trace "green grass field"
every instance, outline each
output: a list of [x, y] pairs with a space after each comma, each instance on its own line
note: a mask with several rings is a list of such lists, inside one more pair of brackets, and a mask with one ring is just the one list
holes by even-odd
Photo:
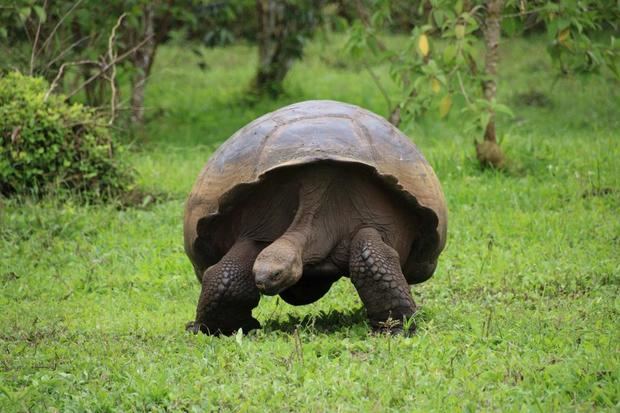
[[[442, 182], [450, 210], [448, 244], [434, 278], [412, 290], [421, 311], [417, 314], [418, 332], [411, 338], [370, 335], [361, 303], [348, 279], [341, 280], [323, 300], [305, 307], [291, 307], [274, 297], [264, 297], [254, 313], [265, 328], [244, 337], [218, 338], [186, 334], [182, 326], [193, 318], [199, 287], [182, 247], [183, 200], [212, 150], [245, 123], [266, 112], [294, 101], [318, 98], [348, 101], [386, 115], [384, 100], [365, 71], [334, 61], [339, 42], [311, 44], [306, 61], [295, 66], [287, 81], [288, 97], [249, 106], [241, 100], [254, 71], [255, 49], [243, 45], [206, 51], [207, 71], [198, 68], [196, 55], [179, 47], [162, 48], [148, 90], [149, 121], [132, 148], [131, 157], [143, 188], [168, 194], [164, 201], [141, 208], [124, 209], [48, 199], [39, 202], [3, 200], [0, 206], [0, 411], [292, 411], [324, 412], [495, 411], [620, 411], [620, 87], [599, 77], [554, 81], [542, 41], [506, 41], [499, 85], [500, 99], [514, 108], [515, 119], [500, 118], [499, 133], [512, 166], [510, 174], [479, 170], [473, 158], [473, 135], [463, 131], [458, 110], [442, 121], [432, 115], [404, 129], [433, 165]], [[549, 99], [527, 99], [534, 91]], [[375, 70], [387, 79], [386, 67]]]

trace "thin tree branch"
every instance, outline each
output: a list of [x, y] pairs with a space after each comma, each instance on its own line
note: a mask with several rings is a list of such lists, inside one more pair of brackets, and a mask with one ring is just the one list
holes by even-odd
[[374, 72], [370, 66], [365, 62], [362, 63], [364, 67], [370, 75], [379, 90], [383, 96], [387, 104], [388, 111], [392, 111], [392, 103], [387, 92], [383, 86], [380, 79], [379, 78]]
[[517, 13], [505, 14], [500, 15], [500, 19], [516, 17], [521, 17], [526, 16], [531, 14], [535, 14], [542, 11], [546, 10], [546, 7], [538, 7], [540, 8], [536, 8], [529, 10], [525, 11], [521, 11]]
[[414, 99], [418, 96], [417, 89], [413, 88], [408, 95], [400, 104], [395, 106], [390, 115], [388, 119], [390, 123], [397, 127], [400, 125], [401, 119], [401, 107], [405, 107]]
[[[111, 110], [109, 124], [110, 125], [114, 122], [116, 115], [116, 108], [117, 90], [115, 81], [116, 71], [116, 65], [112, 65], [111, 72], [109, 79], [111, 89], [111, 93], [110, 110]], [[109, 61], [113, 61], [118, 57], [118, 53], [114, 51], [114, 41], [116, 36], [116, 32], [120, 26], [122, 22], [122, 20], [126, 17], [126, 13], [122, 13], [117, 20], [116, 24], [112, 27], [111, 33], [108, 39], [108, 55]]]
[[[42, 22], [39, 16], [37, 16], [38, 20], [38, 22], [34, 41], [32, 49], [31, 54], [30, 60], [29, 75], [32, 76], [34, 71], [34, 62], [37, 48], [41, 29], [42, 23]], [[44, 0], [43, 9], [45, 12], [47, 8], [47, 0]]]
[[[413, 97], [417, 96], [417, 92], [414, 88], [406, 99], [399, 104], [392, 107], [392, 104], [386, 92], [374, 74], [369, 68], [367, 64], [364, 61], [364, 65], [371, 75], [377, 86], [388, 103], [388, 113], [389, 111], [388, 121], [398, 128], [401, 120], [401, 106], [406, 106]], [[372, 26], [370, 14], [368, 10], [364, 5], [362, 0], [356, 0], [355, 5], [359, 18], [367, 31]], [[385, 53], [389, 51], [388, 47], [383, 43], [379, 37], [373, 33], [371, 34], [380, 52]], [[388, 59], [392, 64], [400, 62], [400, 58], [394, 54], [388, 55]], [[401, 79], [405, 87], [408, 89], [411, 81], [408, 76], [403, 75]]]
[[58, 29], [62, 24], [67, 17], [81, 4], [83, 0], [77, 0], [74, 4], [61, 18], [52, 30], [43, 44], [39, 50], [42, 50], [46, 48], [48, 44], [51, 40]]
[[144, 39], [134, 47], [122, 54], [112, 61], [102, 66], [99, 72], [95, 74], [85, 81], [83, 82], [66, 96], [66, 99], [69, 99], [79, 92], [79, 91], [106, 72], [110, 67], [118, 63], [126, 58], [142, 47], [146, 42], [150, 40], [151, 36]]
[[468, 106], [471, 106], [471, 102], [466, 91], [459, 71], [456, 71], [456, 73], [460, 88], [463, 95]]
[[46, 66], [46, 69], [48, 69], [55, 63], [64, 57], [66, 54], [85, 40], [90, 36], [85, 36], [70, 45], [62, 51], [59, 54], [59, 55], [52, 59], [50, 61]]
[[57, 84], [64, 73], [65, 68], [70, 66], [85, 65], [92, 65], [101, 66], [100, 62], [92, 60], [82, 60], [78, 61], [65, 62], [61, 65], [58, 72], [44, 96], [44, 100], [46, 101], [54, 90], [56, 88]]

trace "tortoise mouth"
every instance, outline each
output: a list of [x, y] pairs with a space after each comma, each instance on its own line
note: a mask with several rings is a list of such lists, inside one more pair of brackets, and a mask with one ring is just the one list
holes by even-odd
[[288, 283], [279, 282], [279, 280], [273, 281], [265, 280], [261, 278], [255, 281], [256, 286], [260, 292], [262, 294], [270, 296], [276, 295], [278, 294], [290, 286]]
[[261, 282], [257, 282], [256, 285], [259, 290], [261, 294], [269, 296], [274, 296], [281, 292], [281, 289], [274, 287], [268, 286]]
[[294, 243], [283, 236], [264, 249], [263, 249], [254, 262], [252, 270], [254, 277], [254, 281], [260, 292], [266, 295], [275, 295], [294, 284], [301, 278], [303, 265], [299, 249]]
[[276, 270], [256, 268], [255, 267], [254, 272], [255, 285], [262, 294], [270, 296], [278, 294], [295, 283], [296, 281], [293, 276], [290, 275], [281, 270]]

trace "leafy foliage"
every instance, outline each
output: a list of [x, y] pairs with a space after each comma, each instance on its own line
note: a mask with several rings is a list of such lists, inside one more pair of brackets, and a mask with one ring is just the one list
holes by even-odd
[[192, 40], [197, 40], [209, 47], [228, 45], [240, 39], [255, 43], [257, 30], [256, 5], [256, 0], [236, 0], [224, 2], [226, 1], [207, 2], [207, 4], [198, 4], [193, 7], [192, 13], [194, 21], [190, 21], [191, 25], [185, 24], [176, 24], [179, 31], [187, 30], [187, 37]]
[[193, 11], [205, 1], [199, 0], [170, 1], [116, 0], [103, 2], [94, 0], [64, 0], [45, 2], [33, 0], [10, 0], [0, 10], [0, 51], [4, 58], [0, 62], [0, 71], [18, 70], [31, 75], [42, 76], [50, 82], [55, 90], [63, 92], [70, 98], [76, 95], [90, 105], [98, 107], [109, 105], [112, 119], [119, 114], [118, 107], [124, 102], [119, 98], [123, 83], [131, 83], [131, 119], [138, 124], [144, 119], [144, 88], [159, 44], [168, 39], [173, 31], [177, 37], [199, 25]]
[[[172, 29], [185, 26], [189, 29], [196, 27], [199, 23], [193, 13], [203, 1], [197, 0], [176, 1], [116, 0], [102, 2], [94, 0], [63, 0], [44, 2], [33, 0], [8, 0], [7, 4], [0, 8], [0, 38], [10, 44], [12, 48], [0, 50], [8, 57], [0, 63], [0, 68], [5, 70], [13, 68], [28, 69], [31, 63], [33, 73], [47, 77], [56, 73], [58, 68], [63, 62], [81, 59], [97, 59], [108, 50], [110, 31], [122, 14], [126, 16], [117, 34], [114, 45], [121, 53], [130, 49], [141, 40], [140, 36], [143, 32], [145, 6], [152, 6], [157, 22], [157, 30], [154, 36], [158, 42], [165, 40]], [[34, 61], [30, 62], [32, 50], [34, 49]]]
[[[428, 4], [420, 4], [425, 2], [406, 0], [390, 0], [390, 6], [392, 18], [386, 24], [387, 29], [392, 33], [407, 34], [415, 27], [424, 23], [426, 17], [424, 12], [427, 11]], [[372, 9], [377, 2], [376, 0], [336, 0], [328, 2], [336, 9], [338, 15], [348, 23], [353, 23], [359, 16], [359, 12], [362, 10]], [[419, 10], [422, 5], [422, 11]]]
[[258, 31], [259, 57], [259, 65], [253, 88], [257, 95], [267, 94], [275, 97], [283, 92], [283, 81], [294, 61], [302, 58], [304, 45], [312, 36], [321, 19], [321, 11], [324, 1], [306, 0], [287, 0], [283, 1], [265, 0], [257, 0], [259, 24]]
[[[426, 21], [412, 30], [405, 47], [390, 49], [380, 40], [384, 30], [391, 25], [394, 13], [391, 2], [386, 0], [366, 2], [369, 7], [360, 14], [360, 18], [351, 28], [347, 50], [359, 60], [389, 64], [391, 76], [401, 87], [400, 94], [385, 97], [389, 105], [400, 110], [404, 120], [418, 118], [434, 110], [442, 119], [456, 108], [461, 110], [463, 120], [470, 130], [484, 130], [494, 112], [501, 112], [512, 115], [510, 108], [494, 100], [485, 99], [481, 85], [489, 79], [484, 69], [484, 56], [480, 33], [484, 29], [485, 3], [479, 0], [471, 2], [438, 0], [431, 0], [426, 9], [421, 1], [415, 20], [425, 16]], [[609, 41], [601, 38], [600, 30], [616, 26], [620, 18], [617, 6], [614, 1], [571, 1], [553, 2], [527, 1], [506, 1], [501, 20], [502, 30], [510, 35], [523, 34], [530, 20], [543, 25], [548, 34], [550, 55], [563, 74], [600, 72], [607, 67], [617, 78], [619, 74], [616, 65], [620, 50], [613, 36], [609, 35]]]
[[126, 166], [119, 158], [119, 147], [115, 146], [107, 124], [91, 110], [79, 104], [67, 104], [61, 95], [48, 94], [48, 84], [41, 78], [32, 78], [13, 71], [0, 79], [0, 176], [0, 191], [3, 195], [20, 194], [41, 194], [62, 187], [82, 193], [86, 198], [109, 197], [125, 191], [131, 183], [131, 176]]
[[544, 5], [541, 9], [539, 17], [545, 24], [549, 41], [548, 52], [563, 75], [578, 73], [600, 73], [606, 68], [610, 70], [616, 78], [620, 78], [620, 73], [617, 66], [620, 55], [620, 46], [611, 32], [605, 34], [605, 29], [618, 31], [620, 21], [620, 9], [615, 1], [604, 1], [588, 0], [582, 1], [542, 2]]
[[506, 106], [485, 99], [480, 85], [485, 79], [479, 41], [477, 36], [481, 23], [481, 6], [475, 6], [468, 10], [463, 9], [463, 2], [431, 2], [433, 7], [428, 13], [427, 23], [416, 27], [412, 30], [407, 46], [399, 50], [390, 50], [384, 47], [380, 39], [381, 28], [392, 19], [390, 1], [377, 1], [375, 11], [367, 22], [359, 22], [353, 27], [348, 45], [348, 50], [363, 60], [365, 50], [369, 50], [380, 61], [390, 62], [392, 77], [402, 86], [403, 92], [394, 99], [406, 121], [423, 115], [434, 108], [441, 119], [446, 117], [452, 109], [455, 95], [464, 103], [463, 109], [470, 129], [484, 130], [488, 122], [491, 110], [510, 112]]

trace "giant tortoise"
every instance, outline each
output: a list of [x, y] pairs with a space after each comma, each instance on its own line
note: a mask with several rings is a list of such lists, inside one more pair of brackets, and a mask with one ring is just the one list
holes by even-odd
[[350, 278], [362, 301], [373, 329], [382, 330], [387, 325], [399, 332], [399, 322], [413, 315], [416, 308], [408, 285], [425, 281], [432, 275], [446, 240], [447, 216], [444, 196], [434, 171], [413, 143], [401, 132], [379, 116], [353, 105], [332, 101], [307, 101], [288, 106], [258, 118], [237, 132], [215, 151], [200, 174], [187, 201], [184, 222], [185, 249], [202, 287], [194, 320], [187, 325], [188, 331], [227, 335], [241, 328], [245, 331], [261, 327], [252, 314], [261, 294], [278, 295], [291, 305], [302, 305], [314, 302], [326, 294], [334, 282], [343, 276]]

